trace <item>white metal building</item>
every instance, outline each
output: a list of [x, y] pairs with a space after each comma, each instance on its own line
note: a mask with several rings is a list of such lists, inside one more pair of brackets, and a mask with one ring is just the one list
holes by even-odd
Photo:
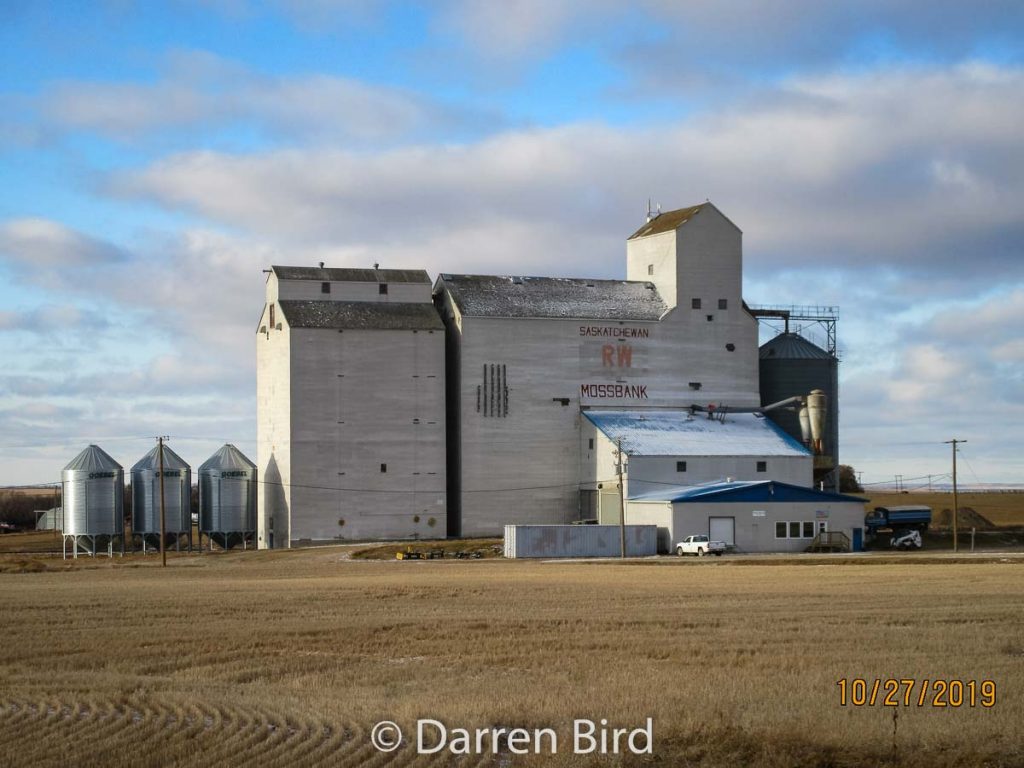
[[830, 493], [776, 481], [765, 480], [748, 482], [739, 481], [660, 489], [627, 500], [626, 518], [633, 525], [653, 524], [659, 527], [659, 551], [668, 553], [684, 537], [694, 534], [707, 534], [713, 539], [724, 541], [740, 552], [803, 552], [821, 533], [845, 537], [843, 545], [859, 547], [864, 525], [864, 500], [857, 497]]
[[258, 508], [259, 547], [344, 539], [444, 537], [446, 526], [444, 384], [444, 328], [431, 300], [431, 285], [425, 271], [274, 267], [268, 273], [265, 304], [257, 335], [258, 470], [261, 483]]
[[741, 481], [776, 480], [805, 487], [812, 486], [813, 457], [809, 450], [791, 438], [769, 419], [757, 413], [711, 414], [659, 409], [655, 410], [585, 410], [580, 436], [585, 474], [581, 478], [581, 493], [594, 492], [588, 516], [607, 524], [618, 523], [621, 509], [616, 474], [616, 452], [621, 449], [623, 456], [623, 484], [627, 499], [682, 486], [693, 486], [729, 479]]
[[258, 335], [259, 468], [263, 482], [259, 514], [261, 547], [295, 542], [389, 537], [501, 535], [506, 524], [559, 524], [598, 516], [600, 493], [615, 476], [610, 449], [621, 434], [653, 436], [650, 426], [661, 424], [658, 450], [628, 445], [627, 496], [665, 487], [729, 478], [810, 485], [812, 460], [808, 452], [753, 413], [730, 413], [722, 422], [691, 413], [695, 408], [759, 409], [758, 324], [742, 300], [742, 232], [710, 202], [654, 216], [626, 241], [626, 280], [440, 274], [431, 291], [425, 272], [273, 267], [268, 278], [265, 310]]

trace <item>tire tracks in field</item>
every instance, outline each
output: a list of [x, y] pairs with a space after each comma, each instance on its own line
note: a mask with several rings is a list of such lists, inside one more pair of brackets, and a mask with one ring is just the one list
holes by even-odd
[[139, 744], [159, 745], [162, 750], [189, 755], [183, 762], [190, 764], [244, 765], [257, 758], [262, 762], [313, 766], [346, 764], [362, 751], [357, 726], [310, 719], [245, 704], [207, 703], [184, 704], [169, 698], [132, 696], [111, 700], [45, 698], [0, 700], [0, 742], [5, 759], [19, 763], [61, 763], [72, 750], [75, 754], [129, 752]]
[[182, 697], [134, 693], [109, 700], [91, 696], [79, 698], [0, 699], [0, 759], [16, 764], [63, 765], [74, 755], [89, 755], [88, 765], [130, 761], [142, 744], [175, 765], [243, 766], [252, 764], [310, 766], [314, 768], [404, 766], [413, 767], [456, 764], [470, 768], [491, 768], [509, 763], [492, 755], [454, 759], [451, 754], [418, 755], [410, 742], [391, 753], [378, 752], [371, 743], [368, 730], [355, 723], [330, 721], [249, 704], [219, 701], [185, 702]]

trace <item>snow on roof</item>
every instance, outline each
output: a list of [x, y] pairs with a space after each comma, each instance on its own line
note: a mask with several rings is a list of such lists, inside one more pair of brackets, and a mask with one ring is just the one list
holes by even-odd
[[691, 414], [687, 410], [671, 411], [663, 410], [617, 411], [584, 411], [584, 415], [613, 442], [621, 438], [623, 448], [628, 455], [653, 456], [809, 456], [810, 452], [761, 414], [743, 413], [726, 414], [723, 421], [708, 418], [706, 414]]

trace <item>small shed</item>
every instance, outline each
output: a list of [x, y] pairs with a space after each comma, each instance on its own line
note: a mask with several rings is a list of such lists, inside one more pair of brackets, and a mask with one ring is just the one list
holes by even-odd
[[63, 507], [56, 507], [46, 510], [35, 510], [37, 520], [36, 525], [36, 530], [61, 530], [63, 527]]
[[837, 549], [852, 549], [863, 533], [865, 498], [832, 493], [776, 481], [722, 482], [654, 491], [628, 500], [626, 519], [629, 524], [654, 524], [658, 526], [658, 546], [660, 552], [672, 552], [677, 542], [689, 535], [706, 533], [713, 539], [726, 541], [737, 552], [803, 552], [813, 545], [826, 544]]

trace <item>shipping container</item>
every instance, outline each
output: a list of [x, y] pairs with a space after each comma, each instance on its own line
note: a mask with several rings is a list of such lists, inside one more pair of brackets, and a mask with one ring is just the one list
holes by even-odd
[[[620, 526], [616, 525], [506, 525], [504, 531], [504, 556], [508, 558], [563, 558], [586, 557], [620, 557], [621, 551]], [[657, 552], [657, 525], [626, 525], [625, 529], [626, 555], [630, 557], [654, 556]]]

